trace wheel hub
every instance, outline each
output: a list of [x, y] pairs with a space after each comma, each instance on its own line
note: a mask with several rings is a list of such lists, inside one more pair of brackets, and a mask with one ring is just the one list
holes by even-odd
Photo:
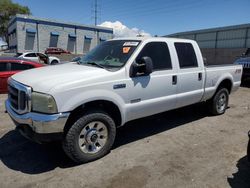
[[97, 141], [98, 137], [96, 130], [91, 130], [87, 132], [86, 135], [86, 142], [89, 143], [95, 143]]
[[226, 105], [226, 99], [227, 101], [225, 94], [221, 94], [218, 100], [217, 104], [217, 108], [219, 111], [223, 111], [225, 109]]
[[108, 136], [108, 132], [106, 126], [101, 122], [96, 121], [88, 124], [84, 127], [79, 136], [79, 145], [81, 149], [84, 153], [95, 153], [97, 152], [106, 144]]

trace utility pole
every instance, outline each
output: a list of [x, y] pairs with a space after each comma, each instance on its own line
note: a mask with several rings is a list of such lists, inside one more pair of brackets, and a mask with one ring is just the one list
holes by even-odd
[[94, 15], [95, 25], [96, 27], [97, 23], [98, 15], [97, 16], [98, 12], [98, 4], [97, 0], [95, 0], [94, 9]]

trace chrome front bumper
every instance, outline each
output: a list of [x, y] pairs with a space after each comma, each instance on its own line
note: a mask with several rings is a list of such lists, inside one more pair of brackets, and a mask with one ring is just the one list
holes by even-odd
[[10, 102], [6, 99], [5, 106], [7, 111], [9, 115], [12, 119], [13, 120], [17, 127], [23, 125], [28, 125], [35, 133], [42, 134], [58, 133], [62, 133], [67, 120], [70, 114], [71, 113], [61, 113], [49, 115], [48, 114], [44, 114], [29, 112], [25, 114], [17, 114], [11, 107]]

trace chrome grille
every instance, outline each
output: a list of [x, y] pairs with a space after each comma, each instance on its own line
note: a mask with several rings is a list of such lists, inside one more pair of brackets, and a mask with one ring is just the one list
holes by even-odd
[[26, 113], [30, 111], [31, 91], [31, 88], [23, 85], [17, 82], [12, 79], [11, 78], [8, 82], [8, 99], [10, 102], [11, 106], [13, 110], [20, 114], [22, 114]]

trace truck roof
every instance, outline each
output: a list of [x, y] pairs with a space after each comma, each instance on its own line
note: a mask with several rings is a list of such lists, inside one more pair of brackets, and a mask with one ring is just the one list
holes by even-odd
[[123, 38], [115, 38], [110, 40], [128, 40], [135, 41], [133, 40], [142, 41], [169, 41], [184, 42], [194, 42], [194, 40], [186, 39], [174, 38], [170, 37], [172, 38], [168, 37], [127, 37]]

